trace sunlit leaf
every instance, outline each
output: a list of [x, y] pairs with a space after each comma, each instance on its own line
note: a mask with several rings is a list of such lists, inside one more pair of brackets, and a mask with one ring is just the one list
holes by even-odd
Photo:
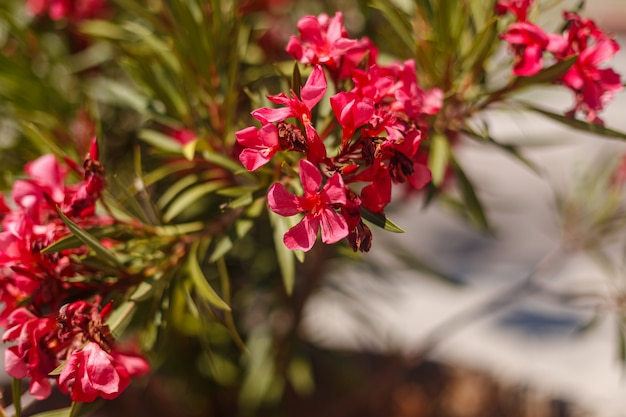
[[164, 221], [169, 222], [184, 211], [186, 209], [198, 201], [202, 197], [215, 191], [225, 186], [227, 182], [221, 181], [212, 181], [192, 187], [178, 195], [176, 199], [172, 202], [163, 215]]
[[188, 271], [194, 284], [194, 287], [198, 294], [211, 304], [220, 309], [230, 311], [230, 307], [220, 297], [210, 285], [205, 276], [198, 260], [198, 254], [199, 242], [195, 241], [191, 246], [187, 261]]
[[196, 147], [198, 143], [198, 139], [195, 139], [186, 144], [182, 147], [182, 153], [185, 158], [190, 161], [193, 160], [196, 151]]
[[443, 134], [436, 131], [431, 140], [431, 146], [428, 161], [428, 167], [432, 174], [432, 182], [435, 186], [439, 186], [443, 182], [450, 158], [451, 154], [448, 138]]
[[458, 182], [463, 198], [465, 204], [471, 219], [482, 229], [489, 232], [491, 229], [486, 216], [482, 205], [475, 192], [475, 188], [454, 157], [453, 155], [451, 159], [451, 164]]
[[293, 251], [287, 248], [283, 241], [283, 236], [289, 229], [291, 227], [286, 217], [283, 217], [269, 210], [268, 211], [269, 216], [272, 226], [274, 245], [279, 266], [285, 290], [288, 295], [292, 293], [295, 280], [295, 260]]
[[143, 129], [138, 133], [138, 137], [147, 143], [161, 150], [174, 153], [180, 153], [182, 149], [179, 143], [175, 139], [168, 135], [152, 130], [147, 129]]
[[398, 226], [384, 215], [385, 214], [379, 213], [375, 213], [361, 206], [361, 215], [363, 219], [368, 221], [371, 223], [388, 231], [396, 233], [404, 233], [404, 230]]
[[136, 311], [136, 302], [128, 300], [124, 302], [115, 308], [107, 318], [106, 322], [109, 327], [112, 334], [115, 338], [119, 338], [130, 323]]
[[63, 213], [57, 206], [57, 211], [61, 219], [72, 233], [85, 244], [91, 248], [96, 254], [100, 258], [112, 266], [121, 270], [125, 268], [123, 264], [114, 253], [101, 244], [98, 239], [79, 226], [63, 214]]
[[[77, 235], [72, 234], [62, 238], [41, 250], [41, 253], [51, 253], [58, 252], [63, 250], [76, 248], [86, 244]], [[86, 231], [96, 239], [100, 239], [116, 235], [119, 232], [117, 228], [112, 226], [102, 227], [92, 228]]]

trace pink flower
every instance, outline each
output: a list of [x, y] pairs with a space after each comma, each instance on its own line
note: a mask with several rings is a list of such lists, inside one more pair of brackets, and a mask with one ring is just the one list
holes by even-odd
[[300, 32], [300, 40], [296, 36], [292, 36], [285, 50], [297, 60], [305, 64], [311, 64], [313, 65], [322, 64], [328, 67], [330, 71], [336, 71], [339, 66], [341, 57], [353, 48], [359, 45], [357, 41], [346, 37], [347, 33], [343, 26], [343, 18], [341, 12], [337, 12], [333, 18], [329, 18], [327, 14], [322, 14], [318, 17], [312, 16], [305, 16], [298, 21], [298, 28]]
[[392, 186], [392, 178], [386, 166], [381, 162], [377, 162], [359, 175], [358, 180], [372, 182], [361, 190], [361, 198], [362, 206], [376, 213], [380, 212], [391, 202]]
[[569, 20], [568, 29], [564, 35], [565, 46], [556, 54], [558, 59], [563, 59], [568, 56], [578, 53], [578, 58], [574, 64], [561, 79], [564, 84], [574, 91], [576, 98], [576, 104], [571, 113], [581, 110], [587, 117], [587, 121], [601, 123], [603, 122], [597, 116], [597, 112], [603, 109], [604, 105], [612, 99], [614, 93], [623, 88], [620, 75], [610, 68], [601, 69], [599, 66], [614, 56], [620, 48], [616, 41], [603, 32], [590, 20], [584, 20], [579, 16], [573, 13], [566, 13], [565, 17]]
[[196, 139], [198, 136], [194, 131], [187, 129], [167, 129], [167, 133], [181, 145], [184, 146], [189, 143]]
[[276, 126], [272, 124], [266, 124], [260, 129], [250, 127], [243, 129], [235, 133], [237, 141], [239, 144], [245, 147], [238, 156], [244, 167], [250, 171], [256, 170], [267, 163], [281, 148]]
[[562, 43], [562, 38], [557, 35], [548, 35], [537, 25], [527, 22], [517, 22], [509, 25], [507, 32], [501, 35], [501, 38], [509, 43], [515, 53], [515, 63], [513, 69], [513, 73], [518, 76], [531, 76], [537, 73], [542, 69], [543, 63], [543, 52], [548, 51], [553, 52], [558, 49]]
[[374, 105], [372, 100], [368, 98], [362, 98], [357, 94], [353, 92], [341, 92], [330, 98], [331, 106], [335, 115], [343, 129], [342, 134], [344, 141], [349, 140], [353, 135], [356, 129], [366, 124], [374, 114]]
[[18, 308], [9, 316], [7, 329], [2, 338], [3, 342], [18, 340], [18, 344], [8, 348], [5, 352], [5, 368], [8, 375], [20, 379], [27, 376], [31, 378], [30, 387], [30, 392], [36, 399], [45, 399], [51, 394], [51, 386], [48, 375], [56, 367], [54, 355], [48, 348], [46, 342], [56, 331], [56, 321], [51, 318], [39, 318], [24, 308]]
[[404, 111], [408, 116], [417, 120], [423, 115], [429, 115], [436, 114], [441, 108], [443, 104], [443, 93], [440, 89], [436, 88], [426, 91], [423, 90], [419, 84], [417, 78], [414, 60], [405, 60], [402, 64], [397, 66], [398, 76], [400, 82], [395, 93], [395, 97], [397, 101], [392, 107], [394, 111]]
[[322, 183], [322, 176], [318, 169], [310, 162], [302, 159], [299, 164], [300, 176], [304, 191], [304, 197], [296, 196], [287, 191], [283, 185], [279, 183], [272, 185], [268, 192], [268, 201], [270, 209], [277, 214], [284, 216], [292, 216], [301, 212], [306, 212], [303, 219], [296, 225], [286, 232], [283, 239], [285, 245], [290, 249], [307, 251], [311, 249], [317, 237], [318, 232], [321, 226], [322, 241], [329, 244], [337, 242], [348, 235], [348, 226], [344, 217], [336, 211], [334, 206], [340, 206], [346, 204], [346, 192], [342, 177], [337, 173], [332, 175], [320, 191], [320, 187]]
[[103, 13], [106, 6], [106, 0], [27, 0], [27, 6], [29, 11], [34, 15], [41, 15], [47, 11], [51, 19], [58, 20], [65, 18], [76, 21], [84, 20], [84, 19], [96, 17]]
[[275, 122], [282, 122], [291, 117], [295, 117], [304, 125], [308, 144], [307, 158], [316, 162], [326, 157], [326, 151], [323, 143], [312, 124], [312, 108], [319, 103], [326, 91], [327, 85], [324, 72], [320, 66], [315, 66], [305, 85], [302, 88], [300, 94], [301, 99], [292, 91], [292, 97], [290, 98], [283, 93], [276, 96], [268, 96], [268, 99], [273, 103], [285, 105], [284, 107], [274, 109], [270, 108], [263, 108], [252, 111], [252, 115], [263, 124]]
[[510, 12], [515, 16], [518, 21], [526, 21], [529, 7], [530, 8], [534, 0], [501, 0], [496, 3], [495, 10], [496, 14], [501, 15]]
[[147, 372], [150, 366], [144, 360], [137, 357], [130, 358], [125, 355], [114, 352], [108, 353], [97, 343], [89, 341], [82, 348], [71, 353], [59, 377], [58, 383], [61, 390], [66, 393], [70, 392], [72, 400], [78, 402], [92, 402], [99, 396], [105, 399], [114, 399], [128, 386], [131, 376], [138, 376]]

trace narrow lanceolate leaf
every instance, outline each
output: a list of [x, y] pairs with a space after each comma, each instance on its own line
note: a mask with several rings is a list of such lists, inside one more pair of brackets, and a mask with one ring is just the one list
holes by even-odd
[[189, 273], [195, 288], [197, 292], [200, 296], [204, 297], [206, 301], [218, 308], [223, 310], [230, 311], [231, 309], [225, 301], [216, 293], [207, 280], [198, 261], [198, 253], [199, 241], [195, 241], [192, 245], [188, 256], [188, 260], [187, 264]]
[[396, 233], [404, 233], [404, 230], [398, 226], [389, 219], [382, 213], [375, 213], [361, 206], [361, 214], [362, 218], [377, 226], [382, 228], [388, 231]]
[[431, 146], [429, 154], [428, 167], [432, 174], [432, 182], [435, 186], [439, 186], [443, 182], [450, 158], [451, 152], [449, 143], [447, 138], [443, 133], [436, 132], [432, 138]]
[[465, 174], [463, 170], [454, 157], [452, 157], [451, 160], [452, 167], [454, 170], [458, 183], [460, 187], [464, 202], [470, 218], [473, 221], [482, 229], [489, 232], [491, 229], [482, 205], [475, 192], [475, 188], [469, 179]]
[[510, 90], [520, 88], [531, 85], [540, 84], [551, 84], [568, 71], [573, 66], [579, 55], [573, 55], [549, 67], [542, 70], [533, 76], [516, 78]]
[[226, 183], [222, 181], [213, 181], [192, 187], [179, 195], [177, 197], [171, 204], [166, 211], [163, 216], [164, 221], [169, 222], [184, 211], [187, 208], [192, 205], [204, 196], [224, 187]]
[[520, 103], [527, 109], [535, 112], [566, 125], [577, 130], [605, 137], [623, 140], [626, 140], [626, 133], [611, 129], [598, 124], [590, 123], [581, 120], [575, 119], [540, 108], [528, 103]]
[[391, 2], [378, 0], [372, 0], [370, 3], [370, 7], [377, 9], [382, 13], [398, 36], [398, 39], [406, 45], [408, 51], [413, 51], [415, 47], [415, 41], [413, 37], [413, 30], [410, 18], [400, 9]]
[[532, 171], [539, 174], [539, 170], [535, 164], [520, 153], [518, 147], [510, 144], [504, 144], [497, 141], [491, 137], [487, 131], [479, 133], [474, 131], [468, 127], [462, 131], [467, 134], [471, 138], [476, 139], [480, 141], [484, 141], [499, 148], [512, 156], [532, 170]]
[[145, 142], [163, 151], [175, 153], [180, 153], [182, 149], [180, 144], [174, 139], [170, 136], [160, 132], [148, 129], [142, 129], [138, 134], [139, 139], [141, 139]]
[[287, 248], [283, 241], [284, 234], [289, 230], [290, 226], [288, 222], [288, 218], [279, 215], [269, 210], [268, 210], [270, 222], [271, 222], [273, 231], [273, 237], [278, 263], [286, 293], [291, 296], [295, 280], [295, 263], [294, 252]]
[[298, 93], [298, 96], [300, 96], [300, 89], [303, 84], [302, 83], [302, 79], [297, 60], [294, 64], [291, 81], [291, 87], [293, 91]]
[[33, 415], [32, 417], [68, 417], [70, 413], [70, 406], [65, 408], [55, 410], [47, 411]]
[[[58, 252], [63, 250], [76, 248], [81, 246], [85, 243], [75, 235], [72, 234], [64, 237], [55, 242], [47, 247], [41, 250], [41, 253], [51, 253]], [[101, 228], [93, 228], [88, 230], [87, 232], [94, 237], [98, 239], [115, 235], [119, 231], [114, 227], [103, 227]]]
[[111, 313], [107, 318], [106, 323], [109, 327], [112, 334], [115, 339], [119, 338], [130, 323], [135, 313], [136, 302], [132, 301], [125, 301], [114, 309]]
[[74, 235], [95, 252], [97, 256], [111, 266], [120, 269], [125, 269], [123, 264], [114, 253], [101, 244], [98, 239], [79, 226], [70, 219], [64, 215], [62, 211], [57, 206], [57, 211], [62, 220], [68, 228]]

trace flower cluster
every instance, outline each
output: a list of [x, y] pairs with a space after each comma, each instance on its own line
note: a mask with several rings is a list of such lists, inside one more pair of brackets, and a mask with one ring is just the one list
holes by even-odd
[[53, 20], [67, 19], [71, 21], [79, 21], [90, 18], [99, 17], [105, 11], [107, 4], [106, 0], [27, 0], [27, 9], [34, 15], [42, 15], [47, 13]]
[[[74, 301], [81, 298], [87, 299], [107, 291], [107, 283], [95, 284], [84, 276], [97, 276], [97, 270], [79, 261], [77, 256], [87, 254], [86, 248], [82, 247], [47, 253], [44, 249], [70, 233], [60, 214], [65, 216], [82, 227], [101, 226], [112, 223], [110, 218], [96, 214], [95, 206], [105, 186], [104, 170], [98, 158], [98, 147], [94, 138], [89, 154], [81, 167], [67, 159], [67, 165], [61, 165], [54, 155], [45, 155], [27, 164], [25, 168], [26, 178], [15, 182], [12, 191], [13, 203], [9, 205], [0, 197], [0, 215], [2, 219], [2, 230], [0, 234], [0, 300], [2, 304], [0, 324], [7, 329], [3, 335], [3, 342], [16, 341], [17, 345], [9, 347], [5, 352], [5, 365], [7, 373], [14, 378], [30, 377], [30, 392], [35, 398], [44, 399], [51, 393], [50, 373], [65, 362], [57, 383], [63, 392], [70, 392], [74, 401], [92, 401], [99, 395], [105, 398], [112, 398], [121, 392], [128, 384], [130, 376], [138, 375], [148, 369], [147, 363], [141, 358], [123, 355], [115, 350], [108, 327], [103, 321], [111, 310], [111, 303], [99, 311], [101, 297], [95, 296], [94, 302]], [[68, 166], [83, 178], [78, 183], [67, 185]]]
[[[371, 244], [371, 232], [362, 219], [362, 210], [380, 214], [390, 202], [393, 183], [409, 183], [420, 189], [430, 180], [430, 170], [416, 159], [420, 142], [426, 135], [425, 118], [438, 112], [442, 103], [442, 92], [436, 88], [425, 92], [418, 83], [413, 60], [384, 66], [377, 63], [377, 50], [368, 39], [349, 39], [338, 11], [333, 18], [326, 15], [302, 17], [298, 25], [300, 37], [293, 36], [287, 46], [287, 52], [300, 62], [312, 66], [312, 72], [300, 90], [267, 97], [272, 102], [282, 107], [255, 109], [251, 115], [261, 123], [261, 128], [248, 127], [236, 133], [238, 143], [244, 147], [238, 158], [248, 170], [256, 170], [269, 162], [279, 152], [300, 152], [306, 158], [299, 162], [299, 174], [304, 194], [301, 198], [290, 193], [282, 182], [289, 183], [287, 178], [271, 187], [268, 194], [268, 202], [271, 210], [283, 216], [305, 213], [303, 220], [284, 235], [284, 243], [289, 249], [309, 251], [313, 245], [320, 228], [323, 242], [333, 243], [347, 237], [354, 250], [368, 251]], [[329, 99], [334, 119], [320, 134], [314, 123], [316, 107], [326, 95], [328, 87], [326, 73], [332, 79], [336, 92]], [[332, 136], [334, 125], [341, 128], [336, 137]], [[327, 150], [334, 145], [333, 152]]]
[[516, 57], [513, 73], [519, 76], [531, 76], [539, 72], [544, 66], [544, 53], [548, 53], [558, 62], [573, 56], [578, 56], [571, 68], [558, 81], [572, 90], [575, 95], [575, 107], [568, 113], [573, 116], [578, 111], [583, 113], [589, 122], [602, 123], [597, 114], [612, 97], [615, 92], [622, 89], [621, 77], [612, 69], [599, 67], [605, 62], [615, 55], [619, 50], [619, 46], [615, 40], [597, 27], [593, 21], [584, 19], [575, 13], [563, 12], [566, 23], [564, 32], [560, 34], [548, 34], [542, 28], [527, 20], [528, 12], [533, 3], [533, 0], [502, 0], [496, 4], [496, 13], [503, 14], [510, 12], [515, 16], [516, 21], [508, 26], [507, 31], [500, 36], [509, 43]]

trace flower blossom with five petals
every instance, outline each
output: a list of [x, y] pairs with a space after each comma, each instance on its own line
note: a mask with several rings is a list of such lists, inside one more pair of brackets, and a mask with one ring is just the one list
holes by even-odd
[[349, 233], [347, 221], [342, 215], [335, 210], [335, 206], [341, 206], [346, 204], [346, 192], [341, 174], [336, 173], [332, 175], [320, 190], [322, 182], [322, 176], [317, 167], [307, 160], [301, 160], [299, 164], [300, 176], [304, 191], [304, 196], [297, 196], [291, 193], [280, 183], [273, 184], [268, 192], [268, 201], [270, 209], [281, 216], [292, 216], [302, 212], [306, 212], [303, 219], [296, 225], [286, 232], [283, 239], [284, 243], [289, 249], [307, 251], [311, 249], [316, 239], [320, 227], [323, 242], [330, 244], [345, 238]]

